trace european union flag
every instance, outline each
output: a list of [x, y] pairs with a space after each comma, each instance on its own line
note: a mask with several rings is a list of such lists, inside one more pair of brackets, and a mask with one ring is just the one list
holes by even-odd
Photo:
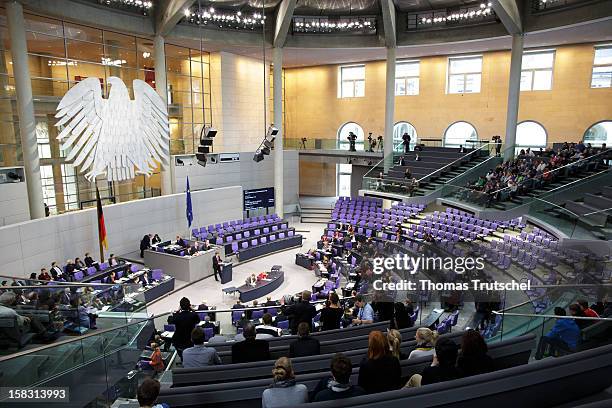
[[192, 203], [191, 196], [190, 186], [188, 177], [187, 176], [186, 187], [186, 215], [188, 223], [188, 227], [191, 227], [193, 219]]

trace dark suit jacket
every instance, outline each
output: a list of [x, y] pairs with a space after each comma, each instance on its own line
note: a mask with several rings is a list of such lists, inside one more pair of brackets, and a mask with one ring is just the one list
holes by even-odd
[[289, 316], [291, 330], [292, 334], [297, 334], [297, 328], [300, 322], [307, 322], [309, 325], [312, 332], [312, 320], [316, 314], [316, 308], [308, 302], [301, 301], [297, 303], [286, 308], [283, 312], [285, 315]]
[[214, 255], [216, 256], [213, 256], [213, 268], [216, 270], [220, 270], [220, 264], [222, 261], [222, 260], [219, 254], [219, 256]]
[[265, 361], [270, 359], [269, 346], [268, 342], [266, 340], [246, 339], [245, 340], [232, 345], [232, 363], [239, 363], [261, 361]]
[[176, 325], [176, 329], [172, 340], [175, 347], [182, 349], [192, 346], [191, 339], [191, 332], [200, 320], [198, 314], [192, 311], [182, 311], [173, 314], [169, 320], [169, 323]]
[[149, 249], [151, 246], [151, 238], [147, 235], [145, 235], [141, 241], [140, 246], [140, 250], [142, 250]]
[[320, 344], [318, 340], [310, 336], [306, 336], [297, 339], [290, 344], [290, 348], [289, 357], [293, 358], [298, 357], [302, 357], [316, 355], [320, 354]]
[[86, 266], [89, 267], [93, 266], [93, 265], [95, 262], [92, 257], [85, 257], [84, 260]]

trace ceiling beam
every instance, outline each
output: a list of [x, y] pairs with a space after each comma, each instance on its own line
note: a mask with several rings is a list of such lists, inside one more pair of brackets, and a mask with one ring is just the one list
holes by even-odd
[[171, 31], [185, 15], [184, 11], [192, 6], [195, 0], [163, 0], [158, 3], [156, 17], [155, 31], [157, 35], [161, 35], [163, 37], [167, 36]]
[[499, 17], [509, 34], [519, 34], [523, 33], [523, 29], [520, 12], [516, 0], [492, 0], [492, 7], [498, 17]]
[[297, 0], [282, 0], [278, 7], [276, 16], [275, 29], [273, 43], [273, 47], [283, 47], [286, 41], [291, 22], [293, 15], [297, 2]]
[[396, 47], [397, 43], [396, 32], [396, 13], [395, 6], [393, 0], [381, 0], [380, 2], [382, 10], [382, 16], [386, 47], [390, 48], [392, 47]]

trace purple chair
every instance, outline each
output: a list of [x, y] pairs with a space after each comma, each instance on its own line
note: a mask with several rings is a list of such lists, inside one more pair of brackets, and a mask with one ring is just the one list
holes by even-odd
[[[117, 279], [119, 279], [123, 277], [124, 273], [123, 271], [117, 271], [116, 276]], [[75, 275], [76, 277], [76, 274]]]
[[222, 245], [223, 243], [223, 238], [219, 236], [216, 239], [215, 244], [218, 245]]
[[203, 329], [204, 333], [204, 340], [207, 341], [214, 336], [214, 330], [212, 327], [208, 327]]
[[243, 249], [247, 249], [249, 246], [248, 241], [245, 241], [241, 243], [241, 248]]
[[266, 228], [263, 228], [263, 233], [265, 234], [269, 234], [270, 230], [268, 227], [264, 227]]
[[257, 246], [258, 244], [258, 239], [254, 238], [256, 239], [252, 239], [250, 242], [250, 245], [253, 246]]
[[285, 237], [285, 233], [281, 232], [278, 237], [280, 238], [278, 239], [284, 239]]
[[250, 236], [250, 231], [245, 231], [244, 233], [244, 237], [247, 238], [251, 237]]
[[251, 319], [254, 320], [260, 319], [263, 317], [264, 313], [264, 311], [262, 310], [255, 310], [252, 312]]
[[239, 248], [237, 242], [233, 242], [231, 245], [232, 253], [237, 253]]
[[294, 232], [293, 230], [289, 230], [287, 234], [289, 236], [287, 237], [291, 237], [294, 236]]
[[83, 272], [82, 271], [78, 271], [74, 273], [74, 279], [78, 281], [82, 280], [84, 276]]
[[262, 236], [260, 239], [260, 243], [263, 244], [267, 243], [267, 239], [266, 236]]
[[105, 270], [109, 268], [109, 264], [106, 262], [105, 262], [100, 265], [100, 270]]
[[268, 313], [274, 317], [275, 316], [278, 314], [278, 309], [276, 308], [268, 308], [267, 310], [266, 308], [266, 313]]
[[261, 233], [260, 229], [255, 229], [254, 231], [254, 235], [257, 236], [259, 236]]
[[163, 273], [161, 269], [155, 269], [151, 271], [152, 277], [152, 279], [156, 281], [158, 281], [162, 279], [163, 277]]
[[232, 311], [232, 324], [234, 325], [241, 319], [243, 312], [241, 311]]
[[275, 241], [276, 240], [276, 236], [277, 235], [273, 234], [269, 236], [269, 240], [271, 241]]
[[278, 227], [277, 225], [273, 225], [272, 227], [272, 231], [274, 232], [278, 231]]
[[229, 243], [231, 243], [233, 241], [233, 237], [230, 235], [228, 236], [227, 237], [226, 242]]
[[87, 275], [90, 276], [96, 273], [96, 268], [94, 267], [88, 267], [86, 271]]
[[236, 240], [241, 240], [243, 236], [242, 233], [238, 233], [237, 235], [236, 233]]
[[173, 324], [164, 324], [164, 331], [174, 332], [176, 330], [176, 326]]
[[133, 273], [138, 271], [139, 269], [140, 268], [136, 265], [134, 264], [130, 266], [130, 271]]

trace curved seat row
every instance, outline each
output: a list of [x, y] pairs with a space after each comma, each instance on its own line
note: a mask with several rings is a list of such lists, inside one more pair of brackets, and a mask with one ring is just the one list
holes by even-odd
[[[162, 389], [157, 401], [166, 403], [173, 407], [198, 407], [204, 404], [208, 407], [241, 408], [260, 406], [261, 396], [264, 390], [269, 387], [271, 382], [270, 378], [233, 382]], [[535, 345], [535, 339], [534, 335], [528, 335], [490, 345], [489, 354], [494, 361], [499, 373], [503, 373], [508, 368], [526, 364], [530, 354]], [[400, 364], [403, 378], [408, 379], [411, 375], [422, 372], [425, 367], [431, 364], [431, 356], [402, 360]], [[329, 377], [329, 358], [327, 370], [315, 373], [299, 374], [295, 377], [297, 382], [306, 385], [311, 393], [320, 380]], [[402, 392], [404, 391], [393, 391], [388, 393], [374, 394], [363, 397], [367, 399], [367, 404], [361, 406], [378, 406], [377, 399], [379, 395]], [[355, 406], [345, 402], [349, 399], [335, 401], [324, 407], [345, 406]], [[354, 367], [351, 379], [352, 384], [357, 384], [358, 367]], [[387, 405], [392, 407], [423, 406], [403, 403], [395, 405]], [[472, 378], [467, 380], [473, 385], [476, 381]], [[419, 390], [426, 390], [431, 386], [426, 386]], [[402, 351], [408, 351], [404, 347]], [[303, 405], [307, 407], [311, 405]]]

